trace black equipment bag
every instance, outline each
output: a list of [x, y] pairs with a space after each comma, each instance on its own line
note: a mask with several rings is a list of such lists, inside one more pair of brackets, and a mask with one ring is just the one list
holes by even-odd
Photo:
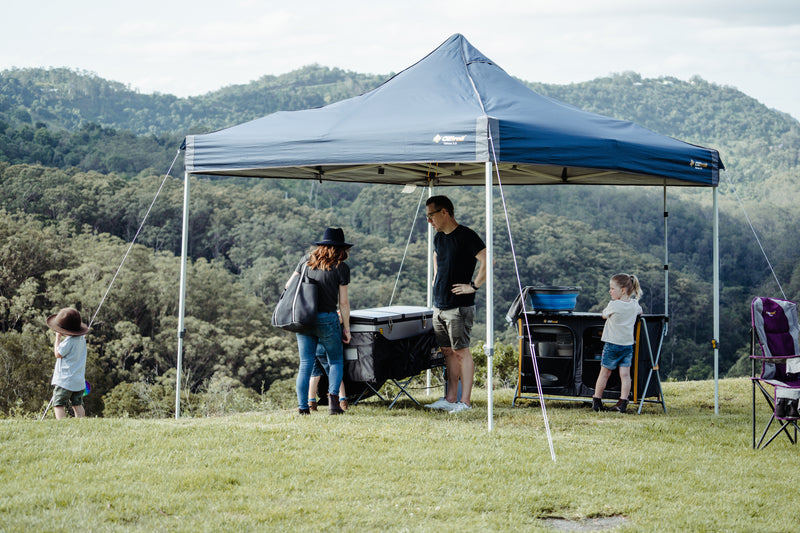
[[353, 332], [349, 346], [356, 348], [358, 356], [357, 360], [351, 361], [345, 361], [345, 369], [346, 377], [353, 381], [373, 383], [379, 382], [383, 383], [387, 379], [402, 379], [413, 376], [424, 370], [440, 365], [432, 356], [432, 350], [435, 346], [435, 338], [432, 329], [422, 334], [402, 339], [389, 340], [378, 332]]
[[287, 287], [283, 291], [273, 313], [272, 320], [272, 325], [293, 332], [300, 332], [316, 322], [317, 312], [317, 295], [318, 287], [307, 275], [307, 264], [304, 264], [301, 273], [297, 276], [292, 276]]

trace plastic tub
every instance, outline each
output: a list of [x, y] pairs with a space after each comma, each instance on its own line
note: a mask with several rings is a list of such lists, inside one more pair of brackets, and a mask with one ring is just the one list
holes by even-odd
[[531, 307], [536, 311], [541, 311], [562, 312], [575, 310], [576, 300], [581, 288], [576, 286], [536, 286], [529, 289]]

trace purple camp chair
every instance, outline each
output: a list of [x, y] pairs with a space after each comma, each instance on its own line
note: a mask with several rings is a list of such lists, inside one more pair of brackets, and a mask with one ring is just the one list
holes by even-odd
[[[752, 408], [753, 449], [762, 449], [771, 443], [780, 433], [784, 433], [793, 445], [797, 443], [798, 424], [798, 399], [800, 399], [800, 325], [798, 321], [797, 303], [791, 301], [759, 297], [755, 297], [751, 304], [752, 333], [751, 337], [752, 385], [753, 389]], [[756, 391], [758, 387], [770, 408], [770, 417], [758, 442], [756, 442], [757, 423], [756, 418]], [[765, 440], [774, 421], [778, 421], [780, 426], [770, 438]], [[758, 362], [760, 363], [761, 373], [757, 375]]]

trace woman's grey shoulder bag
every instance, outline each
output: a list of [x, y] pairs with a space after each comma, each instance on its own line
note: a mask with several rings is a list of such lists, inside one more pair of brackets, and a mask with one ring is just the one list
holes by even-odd
[[300, 332], [316, 322], [317, 310], [317, 285], [307, 275], [308, 266], [306, 262], [298, 276], [291, 276], [288, 286], [284, 290], [274, 310], [272, 318], [272, 325], [293, 332]]

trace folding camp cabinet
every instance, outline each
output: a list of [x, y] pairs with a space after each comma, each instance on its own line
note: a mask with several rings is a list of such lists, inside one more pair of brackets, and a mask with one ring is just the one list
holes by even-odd
[[[585, 401], [592, 396], [600, 368], [603, 344], [601, 337], [605, 322], [601, 314], [576, 312], [556, 313], [529, 312], [518, 318], [519, 344], [519, 367], [518, 382], [513, 404], [520, 399], [539, 400], [538, 392], [531, 354], [531, 339], [534, 348], [543, 394], [553, 399]], [[638, 413], [642, 411], [643, 403], [659, 403], [666, 412], [660, 381], [659, 362], [667, 318], [662, 315], [642, 315], [636, 324], [633, 364], [631, 370], [633, 403], [639, 403]], [[618, 399], [621, 391], [620, 375], [615, 370], [609, 379], [603, 397]]]
[[[366, 384], [365, 392], [371, 392], [383, 399], [378, 390], [387, 379], [400, 389], [388, 408], [392, 408], [402, 395], [407, 395], [415, 404], [420, 405], [407, 389], [415, 377], [424, 370], [444, 366], [443, 356], [436, 348], [432, 324], [433, 310], [427, 307], [407, 306], [389, 306], [351, 311], [350, 317], [351, 342], [344, 348], [345, 373], [349, 380]], [[363, 398], [363, 393], [354, 403]]]

